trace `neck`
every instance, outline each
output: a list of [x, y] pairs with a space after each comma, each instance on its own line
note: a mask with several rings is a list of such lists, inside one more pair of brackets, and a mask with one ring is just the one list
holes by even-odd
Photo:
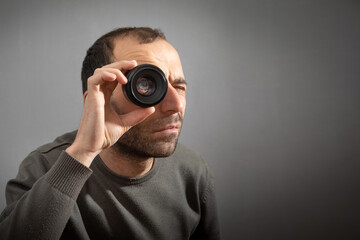
[[112, 148], [101, 151], [100, 156], [105, 165], [112, 171], [117, 174], [120, 175], [131, 178], [140, 177], [144, 175], [150, 171], [152, 167], [154, 162], [154, 158], [143, 158], [131, 156], [126, 154], [122, 154], [121, 152], [117, 151]]

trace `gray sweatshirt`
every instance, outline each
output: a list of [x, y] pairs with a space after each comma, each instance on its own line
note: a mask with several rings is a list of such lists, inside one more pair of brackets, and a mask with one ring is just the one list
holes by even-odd
[[116, 174], [106, 167], [98, 155], [88, 169], [63, 151], [74, 141], [76, 132], [71, 132], [59, 137], [53, 142], [45, 145], [32, 152], [20, 165], [18, 174], [15, 179], [9, 181], [6, 190], [7, 206], [2, 213], [0, 219], [0, 239], [119, 239], [220, 239], [216, 204], [213, 180], [208, 168], [200, 156], [180, 144], [171, 157], [155, 159], [153, 168], [144, 176], [137, 178], [127, 178]]

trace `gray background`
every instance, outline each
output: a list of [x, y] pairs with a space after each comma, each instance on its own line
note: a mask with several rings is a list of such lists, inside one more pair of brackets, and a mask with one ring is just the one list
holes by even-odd
[[201, 1], [160, 0], [88, 1], [16, 1], [1, 1], [0, 20], [1, 31], [0, 48], [0, 209], [5, 207], [4, 191], [6, 182], [15, 176], [20, 162], [33, 149], [78, 126], [82, 109], [80, 74], [81, 63], [87, 49], [101, 34], [120, 26], [149, 26], [161, 28], [179, 52], [189, 85], [187, 114], [181, 140], [201, 153], [208, 163], [216, 179], [222, 233], [224, 239], [360, 239], [360, 93], [360, 2], [355, 0], [323, 1], [318, 0], [304, 1], [275, 0]]

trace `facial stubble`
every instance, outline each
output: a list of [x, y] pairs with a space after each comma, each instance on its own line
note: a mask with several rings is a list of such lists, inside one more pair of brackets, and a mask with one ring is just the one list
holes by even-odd
[[[161, 119], [157, 119], [151, 122], [143, 123], [134, 126], [121, 137], [113, 146], [115, 150], [130, 157], [132, 156], [136, 159], [140, 158], [149, 158], [153, 157], [157, 158], [168, 157], [175, 151], [182, 125], [183, 120], [180, 113], [174, 115], [168, 116]], [[180, 125], [178, 133], [173, 133], [162, 136], [155, 136], [152, 131], [157, 128], [168, 125], [169, 124], [176, 124]]]

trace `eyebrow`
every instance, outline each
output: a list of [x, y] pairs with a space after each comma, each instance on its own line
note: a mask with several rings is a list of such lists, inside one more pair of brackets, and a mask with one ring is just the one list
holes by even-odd
[[178, 79], [174, 79], [171, 83], [172, 84], [182, 84], [187, 85], [187, 81], [183, 78], [176, 78]]

